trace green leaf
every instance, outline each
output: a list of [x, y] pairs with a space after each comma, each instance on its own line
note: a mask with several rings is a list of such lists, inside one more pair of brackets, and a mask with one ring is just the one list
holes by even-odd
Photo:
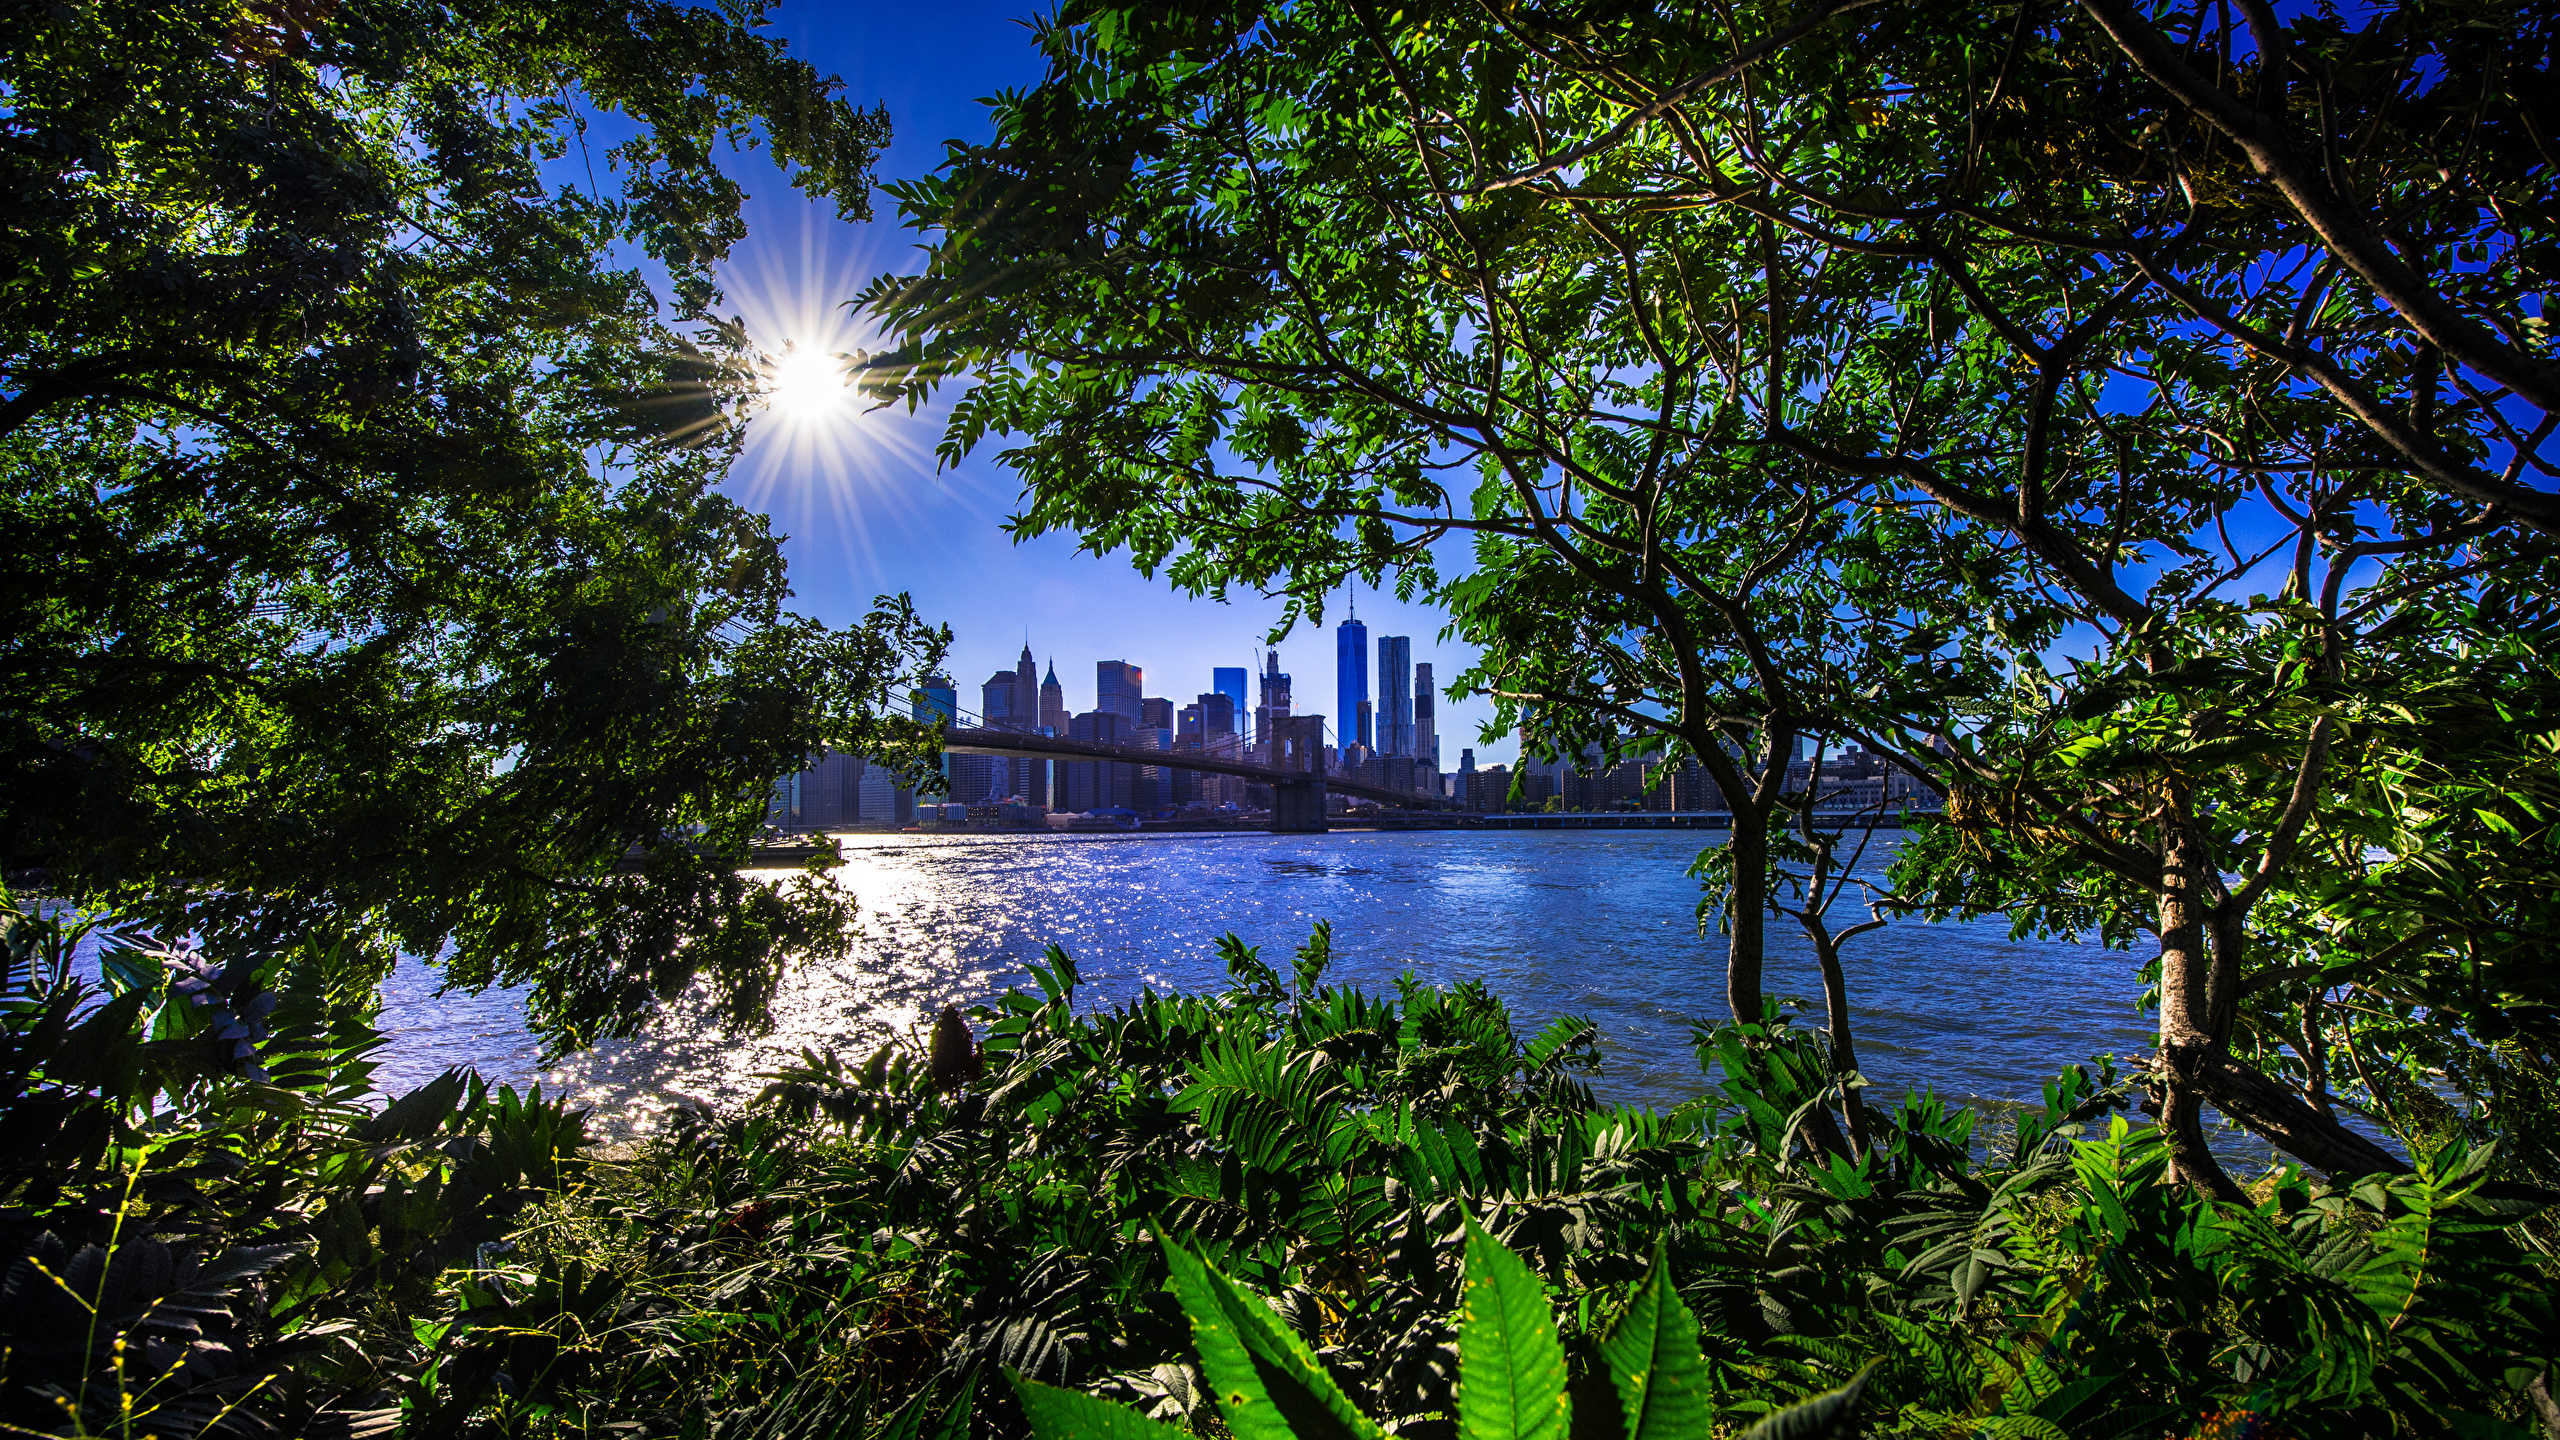
[[1769, 1415], [1743, 1433], [1737, 1440], [1831, 1440], [1854, 1433], [1856, 1407], [1870, 1376], [1880, 1362], [1871, 1362], [1843, 1386]]
[[2435, 1419], [2445, 1427], [2444, 1433], [2459, 1440], [2534, 1440], [2534, 1433], [2509, 1422], [2490, 1417], [2461, 1412], [2439, 1412]]
[[980, 1373], [974, 1363], [963, 1379], [955, 1395], [932, 1430], [930, 1440], [966, 1440], [970, 1433], [974, 1396]]
[[1240, 1440], [1374, 1440], [1384, 1433], [1352, 1404], [1332, 1382], [1301, 1339], [1278, 1320], [1263, 1301], [1207, 1265], [1202, 1258], [1168, 1239], [1165, 1243], [1172, 1290], [1190, 1320], [1199, 1360], [1230, 1430]]
[[[924, 1428], [928, 1408], [935, 1398], [938, 1387], [929, 1384], [911, 1397], [886, 1423], [876, 1440], [918, 1440]], [[957, 1408], [964, 1415], [967, 1409], [965, 1404]]]
[[1458, 1418], [1462, 1440], [1563, 1440], [1569, 1430], [1570, 1411], [1563, 1354], [1543, 1288], [1519, 1258], [1469, 1220], [1459, 1336]]
[[1626, 1440], [1663, 1440], [1709, 1433], [1713, 1419], [1708, 1397], [1709, 1378], [1699, 1343], [1697, 1321], [1670, 1285], [1666, 1243], [1658, 1240], [1651, 1272], [1630, 1309], [1599, 1346], [1623, 1407]]
[[1055, 1387], [1026, 1379], [1008, 1367], [1005, 1373], [1017, 1393], [1033, 1435], [1041, 1440], [1164, 1440], [1185, 1435], [1183, 1431], [1122, 1406], [1077, 1391]]

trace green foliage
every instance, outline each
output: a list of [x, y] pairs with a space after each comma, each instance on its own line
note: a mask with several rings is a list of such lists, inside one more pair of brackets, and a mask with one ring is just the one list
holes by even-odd
[[[1241, 584], [1289, 593], [1304, 619], [1352, 577], [1433, 599], [1484, 661], [1461, 680], [1539, 755], [1694, 757], [1737, 814], [1725, 865], [1727, 1017], [1757, 1023], [1772, 826], [1799, 736], [1835, 737], [1890, 758], [1945, 816], [1899, 852], [1895, 884], [1908, 908], [2157, 947], [2162, 1051], [2151, 1071], [2188, 1180], [2231, 1198], [2197, 1128], [2207, 1101], [2310, 1164], [2371, 1164], [2335, 1103], [2424, 1108], [2422, 1073], [2492, 1073], [2474, 1039], [2549, 1068], [2546, 920], [2553, 583], [2560, 574], [2560, 383], [2545, 306], [2560, 198], [2538, 83], [2560, 38], [2548, 5], [2331, 9], [2094, 0], [2074, 5], [1684, 3], [1527, 11], [1463, 4], [1156, 7], [1090, 0], [1042, 27], [1043, 82], [993, 99], [996, 136], [893, 193], [936, 244], [922, 272], [877, 280], [862, 298], [903, 342], [860, 377], [884, 401], [956, 384], [944, 458], [999, 441], [1027, 488], [1020, 530], [1065, 530], [1201, 594]], [[2527, 1144], [2512, 1084], [2465, 1121]], [[2501, 710], [2521, 717], [2514, 744], [2480, 725]]]
[[[2545, 1263], [2518, 1236], [2533, 1204], [2501, 1197], [2488, 1148], [2425, 1151], [2410, 1174], [2322, 1186], [2291, 1170], [2267, 1176], [2255, 1203], [2219, 1205], [2170, 1180], [2162, 1138], [2106, 1116], [2126, 1098], [2108, 1067], [2074, 1067], [2019, 1124], [2016, 1151], [1978, 1152], [1971, 1115], [1920, 1094], [1875, 1107], [1875, 1148], [1861, 1155], [1817, 1139], [1798, 1113], [1837, 1092], [1817, 1039], [1777, 1017], [1699, 1035], [1713, 1097], [1665, 1116], [1602, 1105], [1577, 1072], [1593, 1042], [1580, 1021], [1521, 1036], [1497, 1001], [1470, 985], [1372, 996], [1326, 984], [1320, 931], [1290, 973], [1231, 940], [1229, 990], [1082, 1009], [1073, 959], [1053, 949], [1021, 992], [983, 1009], [984, 1073], [950, 1087], [902, 1042], [855, 1063], [812, 1055], [777, 1078], [747, 1115], [688, 1118], [539, 1221], [521, 1243], [544, 1273], [612, 1271], [625, 1287], [580, 1391], [584, 1410], [670, 1431], [750, 1413], [818, 1376], [876, 1415], [920, 1402], [945, 1415], [967, 1377], [1011, 1371], [1011, 1384], [977, 1391], [968, 1420], [992, 1433], [1465, 1434], [1964, 1434], [2152, 1437], [2244, 1412], [2299, 1433], [2434, 1434], [2463, 1417], [2515, 1421], [2558, 1336]], [[490, 1392], [480, 1414], [529, 1435], [595, 1428], [556, 1399], [548, 1416]]]
[[[345, 998], [344, 947], [313, 947], [256, 965], [215, 965], [194, 949], [156, 950], [87, 919], [22, 910], [0, 894], [0, 1351], [0, 1423], [23, 1435], [304, 1435], [360, 1440], [426, 1414], [448, 1355], [466, 1369], [489, 1351], [472, 1341], [477, 1291], [457, 1321], [446, 1274], [485, 1263], [528, 1200], [571, 1184], [585, 1168], [582, 1113], [454, 1072], [389, 1103], [372, 1090], [370, 1054], [385, 1042]], [[96, 945], [107, 993], [75, 976], [75, 950]], [[546, 1295], [546, 1316], [573, 1308]]]
[[[699, 977], [739, 1022], [759, 1016], [785, 959], [832, 946], [848, 912], [815, 878], [774, 887], [733, 873], [774, 781], [825, 745], [922, 763], [932, 737], [888, 712], [945, 639], [894, 599], [840, 631], [789, 614], [779, 536], [719, 490], [761, 379], [747, 336], [716, 316], [715, 267], [741, 233], [742, 188], [719, 167], [729, 145], [764, 145], [802, 187], [860, 218], [887, 123], [759, 33], [762, 5], [380, 0], [325, 4], [107, 3], [13, 6], [0, 16], [0, 87], [9, 96], [0, 204], [0, 567], [16, 578], [0, 598], [0, 867], [162, 933], [198, 932], [235, 959], [343, 938], [356, 984], [400, 951], [439, 958], [459, 986], [529, 985], [536, 1028], [558, 1045], [626, 1031]], [[664, 313], [640, 266], [669, 282]]]
[[[1660, 1440], [1664, 1437], [1694, 1434], [1706, 1429], [1711, 1417], [1711, 1380], [1698, 1344], [1696, 1318], [1671, 1287], [1666, 1241], [1659, 1243], [1646, 1279], [1626, 1311], [1598, 1347], [1620, 1404], [1624, 1440]], [[1600, 1428], [1597, 1420], [1586, 1417], [1585, 1430]]]
[[2170, 1180], [2159, 1133], [2091, 1123], [2117, 1097], [2101, 1076], [2066, 1071], [2012, 1157], [1971, 1154], [1971, 1117], [1918, 1094], [1879, 1110], [1875, 1149], [1848, 1155], [1785, 1121], [1831, 1084], [1816, 1042], [1780, 1020], [1700, 1034], [1717, 1097], [1666, 1115], [1603, 1106], [1573, 1073], [1595, 1059], [1583, 1021], [1521, 1037], [1498, 1001], [1471, 985], [1373, 997], [1327, 984], [1320, 930], [1289, 977], [1231, 941], [1232, 989], [1079, 1011], [1075, 963], [1059, 950], [983, 1012], [987, 1065], [955, 1085], [901, 1043], [854, 1064], [812, 1055], [736, 1117], [696, 1112], [618, 1161], [593, 1159], [574, 1113], [454, 1074], [385, 1104], [366, 1083], [376, 1036], [332, 991], [331, 951], [312, 951], [245, 977], [107, 935], [104, 993], [70, 977], [80, 925], [11, 911], [0, 1215], [9, 1239], [7, 1423], [43, 1434], [122, 1434], [127, 1401], [162, 1435], [370, 1434], [390, 1426], [553, 1440], [608, 1432], [766, 1440], [1041, 1433], [1773, 1435], [2154, 1435], [2244, 1412], [2298, 1433], [2500, 1433], [2560, 1345], [2548, 1264], [2517, 1236], [2536, 1206], [2494, 1183], [2495, 1151], [2461, 1142], [2418, 1152], [2411, 1172], [2328, 1186], [2278, 1171], [2250, 1204], [2217, 1204]]

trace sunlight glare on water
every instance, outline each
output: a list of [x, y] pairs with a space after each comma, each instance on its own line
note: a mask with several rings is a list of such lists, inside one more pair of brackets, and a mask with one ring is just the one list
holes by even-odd
[[[688, 1098], [733, 1107], [753, 1097], [765, 1073], [809, 1046], [857, 1058], [895, 1034], [915, 1033], [946, 1000], [967, 1006], [1028, 980], [1025, 969], [1053, 941], [1073, 954], [1083, 978], [1079, 1008], [1122, 1005], [1142, 990], [1207, 990], [1226, 984], [1213, 942], [1233, 930], [1282, 970], [1317, 918], [1334, 923], [1333, 982], [1384, 992], [1405, 968], [1439, 984], [1480, 977], [1509, 1002], [1524, 1034], [1560, 1013], [1591, 1017], [1609, 1058], [1597, 1086], [1606, 1097], [1669, 1106], [1699, 1094], [1704, 1083], [1687, 1041], [1689, 1021], [1721, 1012], [1723, 937], [1696, 931], [1697, 884], [1684, 874], [1703, 839], [1697, 832], [1423, 832], [1280, 836], [854, 835], [837, 879], [859, 898], [861, 930], [846, 954], [796, 971], [777, 1000], [775, 1029], [765, 1037], [726, 1037], [693, 1006], [677, 1006], [638, 1040], [612, 1043], [540, 1071], [511, 995], [433, 998], [434, 972], [406, 965], [387, 994], [385, 1087], [397, 1093], [458, 1062], [515, 1084], [537, 1077], [595, 1107], [598, 1130], [644, 1134]], [[1846, 957], [1861, 1065], [1885, 1094], [1924, 1084], [1953, 1099], [2028, 1100], [2070, 1060], [2148, 1050], [2134, 957], [2089, 946], [2010, 940], [2004, 925], [1900, 922], [1852, 941]], [[1819, 977], [1791, 921], [1772, 920], [1768, 990], [1820, 1003]]]

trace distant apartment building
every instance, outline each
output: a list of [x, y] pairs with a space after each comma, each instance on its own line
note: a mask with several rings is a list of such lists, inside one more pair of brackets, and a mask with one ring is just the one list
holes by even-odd
[[[1473, 813], [1488, 814], [1506, 813], [1510, 806], [1509, 793], [1513, 776], [1508, 766], [1497, 765], [1478, 769], [1465, 769], [1453, 775], [1452, 799], [1460, 807]], [[1525, 808], [1536, 809], [1538, 804], [1530, 804]]]

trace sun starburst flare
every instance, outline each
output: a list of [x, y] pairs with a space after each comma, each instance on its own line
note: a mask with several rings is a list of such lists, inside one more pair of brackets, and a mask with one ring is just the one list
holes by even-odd
[[795, 420], [810, 421], [827, 419], [848, 409], [853, 393], [846, 382], [845, 361], [840, 357], [786, 343], [785, 350], [768, 364], [766, 402], [780, 415]]

